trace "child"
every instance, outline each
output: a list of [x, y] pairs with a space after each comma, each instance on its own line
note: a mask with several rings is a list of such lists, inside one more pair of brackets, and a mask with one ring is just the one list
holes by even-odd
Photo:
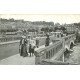
[[31, 58], [32, 48], [31, 44], [30, 43], [29, 46], [29, 50], [30, 56]]

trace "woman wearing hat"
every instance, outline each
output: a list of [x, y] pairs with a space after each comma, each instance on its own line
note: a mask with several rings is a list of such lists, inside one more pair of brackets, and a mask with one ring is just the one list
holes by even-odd
[[27, 43], [26, 36], [22, 36], [22, 38], [21, 38], [19, 47], [20, 55], [21, 56], [25, 57], [28, 56], [27, 49]]

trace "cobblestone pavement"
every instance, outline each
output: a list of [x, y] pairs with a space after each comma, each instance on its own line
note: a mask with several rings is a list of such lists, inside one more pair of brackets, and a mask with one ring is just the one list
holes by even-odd
[[80, 44], [77, 45], [73, 47], [73, 51], [70, 56], [68, 60], [66, 61], [73, 64], [75, 63], [76, 64], [80, 64]]

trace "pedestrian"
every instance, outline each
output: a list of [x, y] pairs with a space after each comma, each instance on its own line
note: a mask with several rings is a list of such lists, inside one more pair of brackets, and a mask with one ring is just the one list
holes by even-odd
[[31, 49], [32, 57], [34, 54], [35, 45], [32, 45]]
[[79, 29], [77, 27], [75, 32], [76, 40], [77, 44], [79, 41]]
[[30, 56], [31, 58], [32, 48], [31, 44], [30, 43], [29, 46], [29, 50]]
[[36, 38], [36, 46], [38, 49], [39, 45], [39, 40], [40, 39]]
[[61, 32], [61, 37], [63, 37], [63, 34]]
[[71, 42], [70, 47], [70, 49], [73, 49], [74, 44], [72, 43], [74, 42]]
[[70, 54], [69, 50], [66, 48], [64, 54], [64, 56], [65, 58], [69, 58]]
[[49, 36], [48, 34], [45, 42], [45, 46], [49, 46], [50, 40]]
[[21, 56], [25, 57], [28, 56], [27, 47], [27, 41], [25, 36], [22, 36], [21, 40], [20, 41], [19, 49], [20, 55]]

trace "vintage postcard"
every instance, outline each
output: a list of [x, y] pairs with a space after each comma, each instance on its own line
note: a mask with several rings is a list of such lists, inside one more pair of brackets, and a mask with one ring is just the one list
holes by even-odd
[[78, 14], [0, 14], [0, 65], [79, 65], [80, 63], [80, 15]]
[[0, 79], [3, 80], [25, 80], [29, 79], [30, 80], [51, 80], [55, 79], [56, 80], [78, 80], [79, 78], [80, 66], [80, 1], [78, 0], [1, 0], [0, 3], [0, 76], [1, 74]]

